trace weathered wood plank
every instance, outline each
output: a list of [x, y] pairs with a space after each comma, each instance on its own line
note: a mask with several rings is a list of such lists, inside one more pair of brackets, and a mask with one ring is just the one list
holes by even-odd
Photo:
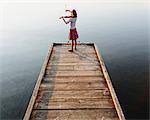
[[[93, 46], [85, 45], [77, 45], [78, 50], [79, 49], [84, 49], [82, 50], [89, 49], [93, 49], [94, 51], [94, 47]], [[66, 49], [71, 48], [71, 45], [59, 45], [61, 46], [57, 45], [57, 48], [60, 49]]]
[[[73, 54], [80, 51], [81, 52], [92, 53], [90, 52], [95, 53], [94, 47], [78, 47], [77, 50], [75, 50]], [[65, 51], [65, 53], [69, 51], [67, 50], [71, 48], [69, 47], [58, 47], [58, 46], [54, 48], [54, 52], [59, 52], [64, 53]]]
[[96, 57], [95, 53], [86, 54], [80, 53], [79, 51], [77, 52], [73, 52], [73, 54], [71, 53], [65, 52], [67, 53], [63, 53], [59, 54], [61, 53], [53, 54], [52, 57], [54, 57], [59, 58], [57, 57], [61, 58], [65, 58], [67, 57], [71, 58], [69, 57], [78, 58], [97, 58], [97, 55]]
[[62, 58], [58, 58], [54, 57], [50, 59], [52, 60], [50, 61], [55, 62], [53, 61], [58, 62], [68, 62], [66, 63], [70, 62], [68, 63], [72, 62], [70, 63], [74, 62], [78, 62], [76, 63], [83, 62], [88, 62], [86, 63], [90, 62], [97, 63], [98, 62], [96, 58], [70, 58], [72, 57], [68, 58], [70, 57]]
[[99, 64], [99, 62], [98, 61], [88, 60], [72, 60], [74, 59], [66, 61], [64, 60], [52, 60], [51, 63], [84, 63], [84, 64], [88, 63]]
[[49, 66], [45, 69], [50, 71], [51, 70], [55, 71], [59, 70], [57, 71], [66, 70], [66, 71], [70, 70], [68, 71], [72, 70], [77, 71], [75, 70], [81, 71], [79, 70], [83, 71], [87, 71], [89, 70], [93, 71], [97, 70], [101, 70], [100, 66], [96, 65], [98, 66], [94, 65], [96, 66], [87, 66], [83, 65], [82, 67], [82, 65], [80, 66], [66, 65], [53, 65]]
[[50, 71], [46, 70], [45, 73], [45, 75], [54, 76], [103, 76], [102, 72], [100, 71]]
[[70, 82], [74, 83], [87, 82], [85, 83], [94, 82], [92, 83], [97, 82], [98, 83], [105, 82], [105, 79], [102, 77], [89, 77], [85, 76], [81, 77], [77, 76], [71, 77], [73, 76], [66, 76], [68, 77], [65, 76], [61, 77], [63, 76], [59, 77], [53, 76], [55, 77], [44, 77], [43, 79], [43, 83], [55, 83], [53, 82], [58, 83], [63, 83], [68, 82], [66, 83]]
[[97, 70], [101, 71], [101, 70], [100, 66], [74, 66], [74, 70], [85, 70], [85, 71], [89, 70], [93, 71], [91, 70], [95, 71], [93, 70], [97, 71]]
[[64, 71], [70, 70], [74, 70], [74, 66], [72, 65], [49, 65], [51, 66], [47, 66], [46, 70], [52, 71], [50, 70], [55, 71], [60, 70], [58, 71], [66, 70]]
[[51, 101], [51, 99], [48, 101], [44, 101], [42, 98], [42, 101], [40, 101], [36, 102], [35, 107], [34, 105], [34, 109], [75, 109], [79, 108], [77, 109], [86, 108], [114, 108], [113, 102], [112, 99], [97, 99], [99, 98], [95, 99], [90, 98], [86, 99], [87, 98], [81, 99], [74, 98], [70, 99], [59, 99], [59, 97], [57, 101], [53, 101], [53, 98]]
[[84, 54], [80, 53], [79, 55], [79, 53], [73, 54], [65, 53], [61, 53], [63, 54], [52, 54], [52, 59], [53, 57], [60, 58], [67, 58], [65, 57], [71, 58], [69, 57], [76, 58], [95, 58], [96, 59], [97, 58], [96, 54], [92, 53], [94, 54]]
[[[42, 109], [39, 104], [45, 104], [45, 106], [49, 104], [50, 102], [76, 102], [81, 103], [81, 102], [83, 103], [79, 106], [83, 106], [82, 105], [85, 101], [90, 102], [90, 101], [94, 103], [96, 101], [100, 101], [98, 102], [102, 101], [101, 102], [106, 100], [107, 98], [108, 102], [113, 106], [112, 102], [113, 101], [108, 101], [111, 100], [111, 98], [110, 94], [104, 94], [104, 90], [91, 90], [91, 92], [89, 91], [64, 91], [66, 92], [62, 91], [43, 91], [39, 92], [38, 96], [35, 103], [34, 109]], [[64, 104], [66, 103], [62, 103]]]
[[50, 111], [44, 110], [34, 110], [31, 117], [31, 120], [39, 120], [43, 119], [48, 120], [119, 120], [117, 115], [115, 109], [85, 109], [83, 110], [54, 110]]
[[68, 50], [57, 51], [53, 50], [55, 51], [52, 53], [57, 54], [79, 54], [77, 53], [82, 54], [86, 54], [84, 55], [88, 54], [86, 55], [91, 54], [95, 54], [95, 51], [91, 51], [87, 50], [85, 51], [79, 50], [72, 52], [68, 52]]
[[84, 54], [95, 54], [95, 51], [92, 47], [92, 49], [87, 47], [83, 49], [84, 48], [76, 48], [78, 49], [73, 51], [75, 52], [70, 52], [68, 51], [70, 48], [67, 49], [63, 48], [54, 47], [53, 53], [56, 54], [74, 54], [72, 55], [77, 54], [81, 54], [79, 55]]
[[75, 83], [77, 84], [73, 83], [67, 83], [55, 84], [57, 83], [53, 84], [44, 84], [42, 83], [40, 87], [40, 90], [48, 90], [52, 91], [53, 90], [58, 90], [56, 91], [61, 90], [65, 91], [68, 90], [95, 90], [106, 89], [107, 88], [106, 84], [102, 83], [104, 84], [92, 83], [81, 83], [83, 84], [79, 83], [81, 84]]
[[107, 98], [111, 98], [110, 93], [109, 94], [105, 94], [105, 90], [85, 90], [79, 91], [81, 90], [78, 90], [74, 91], [64, 91], [66, 92], [62, 91], [39, 91], [38, 95], [37, 100], [43, 99], [45, 100], [56, 99], [57, 101], [57, 98], [69, 99], [70, 98], [75, 98], [79, 99], [84, 98], [94, 98], [92, 99], [97, 98], [102, 99], [102, 98], [106, 99]]
[[92, 62], [86, 62], [72, 63], [67, 62], [69, 63], [63, 63], [55, 62], [56, 61], [48, 63], [47, 67], [48, 66], [49, 67], [51, 65], [68, 65], [81, 66], [81, 65], [92, 66], [99, 65], [99, 62], [94, 63]]

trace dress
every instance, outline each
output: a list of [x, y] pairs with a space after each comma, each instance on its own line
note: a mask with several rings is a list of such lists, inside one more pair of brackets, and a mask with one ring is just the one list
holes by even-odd
[[77, 40], [75, 39], [79, 38], [76, 28], [75, 24], [76, 26], [76, 23], [77, 17], [73, 18], [70, 18], [68, 22], [69, 23], [70, 21], [70, 29], [69, 36], [69, 40]]

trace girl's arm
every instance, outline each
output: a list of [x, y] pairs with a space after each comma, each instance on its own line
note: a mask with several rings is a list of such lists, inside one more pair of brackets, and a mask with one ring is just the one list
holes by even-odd
[[72, 12], [70, 10], [66, 10], [66, 12]]
[[63, 20], [67, 25], [69, 22], [66, 22], [63, 16], [62, 18]]
[[[72, 18], [72, 16], [64, 16], [60, 17], [60, 19], [63, 18]], [[69, 10], [66, 10], [66, 13], [68, 11], [69, 12], [73, 12]]]
[[71, 18], [73, 16], [63, 16], [63, 18]]
[[63, 21], [67, 24], [72, 21], [70, 20], [72, 19], [70, 19], [67, 21], [63, 18], [72, 18], [72, 16], [63, 16], [59, 18], [64, 20]]
[[58, 19], [65, 18], [71, 18], [73, 16], [63, 16]]

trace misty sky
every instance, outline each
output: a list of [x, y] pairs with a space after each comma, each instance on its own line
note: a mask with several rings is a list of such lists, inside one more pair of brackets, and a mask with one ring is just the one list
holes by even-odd
[[[112, 2], [110, 0], [105, 2], [101, 0], [102, 1], [94, 2], [90, 1], [86, 2], [75, 2], [59, 1], [55, 2], [53, 1], [47, 2], [49, 1], [39, 1], [35, 0], [31, 1], [26, 0], [22, 0], [18, 2], [8, 1], [7, 3], [7, 0], [4, 2], [0, 2], [0, 26], [1, 24], [0, 30], [3, 31], [7, 30], [11, 31], [24, 29], [24, 30], [28, 29], [33, 30], [31, 29], [36, 29], [47, 28], [56, 29], [56, 27], [60, 26], [60, 28], [63, 27], [61, 20], [57, 19], [62, 15], [66, 15], [65, 10], [65, 8], [69, 9], [73, 9], [74, 7], [77, 11], [80, 19], [80, 23], [84, 24], [82, 25], [87, 24], [91, 21], [95, 22], [93, 18], [96, 18], [96, 16], [100, 16], [101, 18], [105, 18], [105, 20], [109, 19], [113, 19], [114, 12], [115, 14], [119, 14], [126, 13], [130, 12], [130, 9], [126, 9], [126, 4], [131, 4], [129, 5], [134, 7], [134, 6], [138, 4], [145, 4], [146, 7], [146, 2], [137, 1], [137, 0], [128, 2], [125, 0], [121, 2], [116, 1]], [[88, 16], [88, 14], [92, 15], [93, 16]], [[136, 13], [136, 10], [135, 12], [133, 8], [134, 13]]]

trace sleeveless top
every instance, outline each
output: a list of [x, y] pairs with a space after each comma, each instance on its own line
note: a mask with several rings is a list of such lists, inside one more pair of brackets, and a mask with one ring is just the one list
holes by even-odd
[[70, 21], [70, 29], [75, 29], [76, 27], [76, 23], [77, 17], [75, 18], [70, 18], [68, 22], [69, 23]]

